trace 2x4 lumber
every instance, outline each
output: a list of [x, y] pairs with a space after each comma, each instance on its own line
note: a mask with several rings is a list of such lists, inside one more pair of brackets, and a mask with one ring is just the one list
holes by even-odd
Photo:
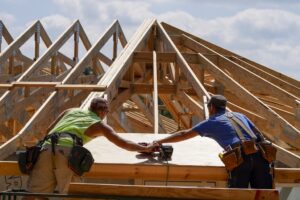
[[[139, 52], [134, 52], [134, 55], [133, 62], [139, 62], [152, 63], [153, 59], [153, 57], [152, 52], [146, 52], [143, 51]], [[176, 60], [176, 53], [168, 52], [156, 52], [157, 54], [157, 62], [162, 63], [168, 63], [175, 62]], [[193, 64], [200, 64], [198, 58], [197, 53], [182, 53], [182, 55], [188, 63]], [[217, 59], [217, 55], [215, 54], [205, 54], [205, 56], [215, 58], [213, 59]]]
[[171, 98], [171, 95], [167, 94], [160, 94], [159, 97], [163, 102], [167, 109], [170, 113], [175, 121], [178, 123], [180, 123], [180, 121], [182, 121], [184, 126], [184, 127], [188, 127], [188, 123], [183, 116], [179, 116], [178, 113], [181, 111], [179, 111], [177, 106], [174, 105], [174, 99]]
[[22, 45], [34, 34], [37, 24], [41, 22], [37, 21], [36, 21], [15, 40], [10, 44], [8, 46], [1, 54], [0, 59], [0, 65], [1, 67], [4, 63], [13, 53], [15, 51]]
[[116, 29], [116, 31], [113, 35], [113, 53], [112, 60], [114, 61], [115, 60], [117, 56], [117, 52], [118, 42], [117, 36], [118, 32], [117, 34], [118, 31]]
[[119, 26], [120, 25], [116, 22], [118, 21], [114, 21], [109, 27], [101, 36], [95, 44], [90, 48], [86, 54], [76, 65], [67, 76], [63, 82], [63, 84], [68, 83], [73, 83], [76, 79], [82, 72], [87, 63], [89, 63], [94, 56], [99, 54], [99, 50], [105, 45], [114, 32], [117, 26]]
[[100, 51], [97, 56], [100, 60], [106, 64], [106, 65], [111, 66], [111, 64], [114, 62], [112, 60], [102, 53]]
[[[151, 19], [153, 20], [145, 20], [138, 30], [133, 36], [131, 41], [126, 46], [118, 57], [109, 69], [100, 80], [98, 83], [100, 85], [106, 84], [108, 88], [106, 92], [108, 95], [108, 99], [110, 102], [118, 92], [119, 83], [120, 83], [122, 78], [129, 68], [132, 63], [133, 56], [133, 52], [138, 51], [143, 48], [144, 42], [151, 32], [151, 28], [152, 26], [155, 22], [155, 20]], [[81, 107], [88, 107], [88, 105], [92, 98], [96, 96], [101, 96], [105, 93], [91, 93], [88, 98], [84, 101]]]
[[1, 19], [0, 22], [2, 29], [2, 33], [1, 33], [5, 40], [6, 40], [7, 44], [11, 44], [9, 43], [13, 42], [13, 38], [2, 21]]
[[153, 98], [154, 120], [154, 133], [157, 134], [159, 130], [159, 122], [158, 107], [158, 96], [157, 77], [158, 79], [157, 72], [158, 70], [157, 66], [156, 51], [153, 51]]
[[[135, 104], [139, 107], [141, 111], [151, 123], [152, 124], [154, 124], [154, 119], [153, 110], [151, 113], [151, 111], [144, 103], [137, 94], [133, 94], [131, 97], [131, 98]], [[160, 120], [159, 122], [159, 132], [162, 133], [166, 133], [166, 131], [164, 127], [162, 122]], [[153, 85], [152, 88], [153, 90]]]
[[293, 94], [299, 98], [300, 98], [300, 87], [296, 87], [296, 86], [284, 81], [285, 80], [280, 79], [277, 77], [264, 71], [260, 68], [257, 66], [255, 66], [246, 62], [243, 60], [235, 56], [232, 56], [228, 59], [230, 59], [234, 62], [242, 66], [247, 69], [269, 81], [285, 90]]
[[[220, 80], [224, 83], [226, 83], [227, 87], [231, 89], [231, 90], [235, 90], [238, 94], [243, 95], [244, 102], [250, 104], [248, 105], [256, 107], [258, 112], [263, 116], [268, 117], [276, 122], [281, 122], [272, 125], [268, 124], [268, 128], [272, 129], [275, 137], [279, 137], [288, 143], [297, 148], [300, 144], [299, 131], [280, 116], [264, 104], [258, 99], [250, 93], [238, 83], [222, 71], [215, 65], [199, 52], [199, 58], [203, 65], [205, 65], [207, 70], [214, 74]], [[184, 36], [186, 42], [184, 43], [195, 50], [199, 50], [204, 47], [196, 41], [191, 38]], [[278, 130], [282, 130], [283, 134], [278, 133]], [[208, 48], [204, 48], [205, 50], [209, 50]]]
[[[19, 140], [31, 131], [32, 131], [33, 126], [37, 126], [38, 123], [40, 119], [41, 118], [45, 118], [44, 113], [50, 112], [48, 110], [54, 105], [47, 105], [50, 101], [52, 103], [57, 97], [57, 91], [53, 92], [52, 93], [39, 109], [37, 113], [34, 114], [34, 115], [27, 123], [23, 128], [15, 137], [8, 141], [0, 147], [0, 150], [1, 154], [0, 158], [5, 158], [10, 155], [15, 151], [17, 147], [16, 146]], [[93, 48], [89, 49], [92, 50], [97, 51], [99, 50], [94, 48], [99, 46], [102, 47], [104, 44], [106, 40], [107, 34], [111, 34], [106, 32], [103, 36], [100, 37], [100, 38]], [[76, 73], [81, 74], [76, 71], [80, 70], [80, 63], [78, 63], [72, 70], [70, 73]], [[71, 34], [72, 30], [74, 26], [78, 22], [75, 22], [65, 33], [62, 37], [68, 34]], [[69, 79], [74, 78], [75, 80], [77, 76], [73, 77], [67, 76], [62, 83], [67, 83], [71, 82], [71, 84], [73, 80], [69, 81]], [[52, 45], [49, 49], [56, 49], [56, 45]], [[83, 59], [89, 56], [90, 51], [88, 51], [88, 52]], [[49, 50], [44, 55], [43, 57], [48, 55]], [[35, 133], [36, 133], [41, 129], [37, 129]], [[3, 97], [3, 95], [0, 100], [0, 102], [2, 101]], [[60, 42], [60, 38], [59, 40], [55, 43]], [[7, 96], [7, 93], [3, 94]], [[58, 113], [56, 113], [57, 117]]]
[[[114, 180], [119, 179], [141, 179], [145, 180], [170, 181], [227, 181], [227, 173], [225, 167], [211, 166], [203, 166], [181, 165], [176, 165], [152, 164], [124, 164], [102, 163], [95, 163], [92, 167], [90, 171], [84, 175], [85, 178], [96, 179], [109, 179]], [[299, 185], [300, 175], [300, 168], [275, 168], [275, 183], [278, 184], [290, 183], [291, 184]], [[14, 176], [26, 175], [20, 172], [17, 161], [0, 161], [0, 176], [9, 175], [16, 175]], [[168, 166], [169, 170], [165, 170]]]
[[[183, 35], [183, 44], [189, 48], [199, 53], [208, 52], [217, 54], [219, 57], [218, 62], [224, 71], [227, 69], [235, 79], [242, 83], [242, 85], [247, 85], [248, 90], [252, 90], [258, 92], [260, 92], [271, 95], [280, 99], [290, 106], [295, 107], [295, 100], [298, 98], [292, 94], [291, 94], [270, 82], [262, 78], [256, 74], [226, 58], [220, 54], [200, 43], [185, 35]], [[263, 85], [263, 87], [257, 87], [257, 85]]]
[[125, 132], [130, 132], [131, 130], [131, 129], [128, 124], [127, 117], [128, 116], [124, 116], [122, 120], [120, 120], [120, 115], [119, 117], [120, 112], [113, 112], [112, 115], [113, 118], [124, 131]]
[[57, 90], [83, 90], [100, 91], [105, 91], [107, 87], [106, 86], [96, 85], [87, 85], [71, 84], [66, 84], [62, 85], [56, 85], [55, 88]]
[[52, 44], [44, 54], [25, 71], [17, 81], [21, 81], [28, 80], [33, 73], [47, 61], [48, 61], [49, 58], [55, 54], [62, 45], [69, 39], [71, 35], [74, 31], [74, 27], [80, 22], [77, 20], [58, 38], [53, 44]]
[[266, 67], [253, 61], [249, 60], [246, 58], [242, 57], [241, 59], [248, 63], [264, 70], [265, 71], [267, 72], [265, 73], [271, 74], [277, 77], [278, 77], [278, 79], [283, 81], [285, 83], [289, 83], [290, 85], [294, 85], [295, 87], [300, 88], [300, 82], [284, 74], [280, 73], [276, 71]]
[[244, 101], [248, 106], [257, 108], [257, 112], [261, 115], [268, 119], [269, 123], [266, 124], [266, 126], [275, 138], [279, 138], [286, 142], [292, 146], [298, 149], [300, 145], [299, 131], [280, 116], [268, 107], [262, 102], [257, 98], [249, 92], [242, 86], [226, 74], [201, 54], [199, 52], [199, 58], [206, 67], [206, 70], [210, 71], [223, 83], [234, 92], [238, 94], [240, 98], [244, 100]]
[[171, 34], [176, 35], [181, 35], [183, 34], [188, 36], [201, 43], [218, 52], [223, 55], [229, 55], [236, 56], [240, 58], [248, 63], [257, 67], [261, 69], [269, 74], [271, 74], [277, 77], [279, 77], [277, 78], [285, 81], [283, 82], [287, 82], [290, 84], [294, 85], [299, 88], [300, 86], [300, 82], [292, 78], [280, 73], [276, 71], [259, 64], [247, 59], [240, 56], [232, 52], [218, 46], [202, 39], [195, 36], [191, 34], [179, 29], [164, 22], [162, 22], [163, 27]]
[[178, 117], [178, 128], [182, 128], [181, 124], [182, 126], [183, 124], [183, 128], [191, 128], [191, 119], [189, 115], [189, 112], [187, 112], [184, 106], [184, 105], [181, 104], [178, 96], [173, 96], [173, 98], [177, 101], [172, 101], [172, 105], [176, 110], [176, 114]]
[[118, 94], [110, 103], [109, 110], [112, 111], [117, 110], [122, 104], [123, 103], [127, 101], [130, 97], [131, 95], [131, 91], [128, 89], [126, 89], [122, 91], [118, 93]]
[[52, 88], [56, 90], [77, 90], [75, 89], [82, 90], [87, 90], [100, 91], [104, 91], [106, 88], [106, 86], [96, 85], [75, 84], [63, 84], [63, 85], [59, 82], [14, 82], [11, 84], [0, 84], [0, 88], [7, 89], [11, 89], [17, 87], [43, 87]]
[[69, 190], [69, 194], [81, 194], [104, 195], [112, 195], [129, 197], [138, 197], [142, 198], [144, 197], [174, 199], [203, 199], [210, 200], [208, 199], [221, 200], [238, 200], [242, 199], [249, 200], [279, 200], [279, 192], [276, 190], [259, 189], [261, 190], [239, 189], [215, 188], [184, 187], [168, 186], [147, 186], [119, 185], [99, 184], [83, 183], [71, 183]]
[[[124, 33], [121, 26], [119, 24], [118, 29], [118, 37], [123, 48], [124, 48], [127, 44], [128, 43]], [[117, 20], [118, 25], [119, 23], [119, 21]]]
[[[132, 54], [134, 54], [133, 58], [133, 62], [139, 62], [152, 63], [153, 61], [153, 53], [151, 52], [135, 52]], [[175, 53], [161, 52], [156, 52], [157, 58], [157, 62], [167, 62], [165, 63], [175, 62], [176, 60], [176, 55]]]
[[[0, 147], [0, 159], [2, 160], [6, 158], [6, 157], [10, 155], [17, 150], [20, 143], [22, 143], [22, 137], [23, 135], [24, 137], [28, 130], [35, 131], [33, 132], [38, 133], [41, 131], [41, 127], [37, 126], [37, 122], [45, 118], [47, 116], [49, 120], [49, 115], [55, 106], [54, 105], [58, 102], [52, 97], [56, 93], [52, 93], [44, 103], [34, 114], [26, 124], [17, 134], [2, 145]], [[33, 121], [35, 121], [35, 124], [32, 124]]]
[[277, 149], [277, 160], [278, 160], [283, 163], [290, 167], [296, 168], [300, 168], [300, 156], [297, 155], [285, 149], [278, 145], [274, 144]]
[[[133, 94], [135, 93], [138, 94], [149, 94], [153, 92], [154, 90], [154, 86], [153, 84], [143, 83], [131, 83], [129, 86], [130, 89]], [[176, 94], [177, 86], [178, 85], [172, 84], [159, 84], [157, 85], [158, 93], [161, 94]], [[5, 85], [4, 87], [6, 87]]]
[[178, 98], [183, 105], [186, 105], [189, 109], [191, 111], [201, 120], [205, 119], [204, 118], [203, 110], [203, 106], [202, 106], [193, 98], [189, 96], [189, 95], [182, 91], [178, 90], [177, 93]]
[[159, 35], [163, 38], [162, 39], [171, 51], [176, 52], [176, 67], [180, 67], [181, 70], [185, 77], [188, 77], [188, 82], [192, 85], [196, 92], [199, 98], [203, 96], [204, 95], [208, 97], [210, 97], [210, 96], [204, 87], [193, 72], [184, 58], [174, 44], [161, 25], [162, 24], [158, 24], [158, 29], [160, 33]]
[[35, 44], [34, 55], [34, 60], [37, 60], [40, 54], [40, 26], [38, 25], [37, 24], [36, 29], [34, 35]]
[[0, 130], [1, 136], [3, 136], [7, 139], [11, 138], [13, 136], [12, 132], [8, 127], [3, 124], [0, 124], [0, 128], [1, 132]]

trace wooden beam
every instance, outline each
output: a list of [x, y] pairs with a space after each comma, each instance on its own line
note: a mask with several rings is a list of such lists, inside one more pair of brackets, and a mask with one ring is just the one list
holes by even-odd
[[[133, 83], [131, 84], [130, 85], [130, 89], [132, 93], [141, 94], [149, 94], [153, 92], [153, 88], [154, 86], [153, 84], [141, 83]], [[176, 94], [177, 86], [173, 84], [158, 84], [157, 86], [158, 90], [158, 94]], [[5, 88], [6, 86], [7, 85], [2, 86]]]
[[50, 57], [54, 55], [53, 54], [57, 52], [60, 47], [69, 39], [71, 35], [74, 31], [74, 27], [80, 22], [77, 20], [58, 38], [38, 60], [29, 68], [25, 71], [17, 81], [21, 81], [28, 80], [33, 73], [46, 62], [47, 62]]
[[[44, 114], [49, 112], [49, 109], [54, 108], [50, 106], [53, 106], [52, 102], [54, 102], [58, 95], [57, 91], [53, 91], [47, 100], [39, 109], [18, 134], [13, 138], [8, 141], [3, 145], [0, 148], [1, 155], [0, 158], [4, 158], [8, 156], [14, 152], [16, 150], [18, 141], [23, 137], [29, 132], [34, 132], [34, 133], [38, 134], [39, 130], [40, 132], [42, 126], [38, 126], [35, 124], [38, 124], [40, 120], [44, 118]], [[72, 83], [74, 79], [76, 79], [79, 74], [80, 76], [80, 65], [84, 66], [84, 62], [80, 62], [74, 67], [70, 73], [74, 73], [76, 75], [72, 76], [70, 74], [63, 80], [62, 84], [68, 83]], [[75, 22], [65, 33], [61, 38], [59, 38], [57, 42], [49, 48], [48, 53], [44, 54], [45, 55], [38, 59], [41, 60], [36, 62], [38, 62], [42, 63], [42, 61], [44, 61], [39, 59], [46, 59], [42, 57], [48, 57], [46, 56], [50, 53], [49, 50], [53, 50], [57, 48], [59, 44], [55, 44], [59, 42], [60, 42], [64, 39], [66, 39], [66, 35], [71, 34], [73, 26], [78, 22]], [[99, 50], [95, 47], [102, 47], [105, 43], [107, 40], [108, 35], [112, 34], [110, 32], [106, 32], [93, 47], [91, 51], [88, 52], [84, 59], [87, 59], [92, 51], [92, 50], [97, 52]], [[0, 102], [4, 102], [3, 99], [8, 98], [8, 92], [1, 97]], [[36, 129], [37, 130], [32, 131], [32, 128], [35, 126], [40, 127]], [[53, 115], [55, 115], [54, 111], [53, 113], [52, 111]], [[60, 113], [56, 113], [56, 117], [58, 114]], [[113, 24], [111, 27], [116, 25]], [[36, 65], [31, 66], [32, 67]], [[50, 105], [47, 104], [52, 104]]]
[[[126, 48], [123, 51], [120, 55], [114, 62], [110, 68], [104, 75], [98, 83], [100, 85], [107, 85], [108, 89], [107, 87], [108, 100], [111, 101], [115, 96], [118, 92], [119, 83], [120, 83], [123, 77], [128, 70], [131, 64], [132, 64], [133, 52], [138, 51], [144, 47], [144, 45], [143, 41], [145, 41], [149, 36], [151, 32], [151, 28], [152, 26], [155, 22], [155, 20], [145, 20], [144, 22], [139, 29], [134, 35], [132, 38], [133, 38]], [[96, 96], [103, 96], [104, 93], [91, 93], [90, 95], [82, 105], [82, 107], [87, 107], [92, 98]]]
[[174, 52], [176, 52], [176, 64], [178, 68], [179, 66], [185, 76], [185, 77], [189, 77], [187, 81], [192, 85], [196, 92], [199, 98], [206, 94], [207, 97], [211, 97], [210, 96], [204, 87], [193, 72], [184, 58], [169, 37], [166, 32], [161, 25], [162, 24], [158, 24], [158, 29], [162, 38], [162, 39], [165, 43], [166, 46], [168, 46], [167, 48]]
[[159, 123], [158, 106], [158, 95], [157, 80], [158, 82], [157, 76], [158, 78], [157, 73], [158, 69], [157, 68], [157, 64], [156, 51], [153, 51], [153, 106], [154, 112], [153, 110], [154, 116], [154, 133], [157, 134], [159, 130]]
[[206, 119], [202, 116], [204, 116], [203, 111], [203, 106], [202, 106], [193, 98], [184, 92], [179, 90], [178, 89], [177, 94], [178, 98], [183, 105], [187, 106], [192, 113], [193, 113], [201, 120]]
[[[153, 63], [153, 53], [151, 52], [134, 52], [133, 62], [138, 62]], [[166, 63], [175, 62], [176, 60], [176, 55], [175, 53], [161, 52], [156, 52], [157, 56], [157, 62], [162, 63]]]
[[100, 51], [97, 56], [100, 60], [106, 64], [106, 65], [111, 66], [111, 64], [114, 62], [112, 60], [102, 53]]
[[21, 46], [34, 34], [37, 24], [41, 23], [38, 21], [36, 21], [15, 40], [10, 44], [9, 45], [1, 54], [0, 59], [0, 65], [1, 67], [4, 63], [13, 53], [15, 51]]
[[279, 200], [279, 194], [278, 190], [269, 190], [265, 189], [263, 190], [237, 189], [215, 188], [199, 188], [195, 187], [157, 186], [148, 186], [120, 185], [97, 184], [85, 183], [71, 183], [69, 190], [69, 194], [79, 194], [102, 195], [112, 195], [129, 197], [140, 197], [141, 199], [149, 197], [154, 198], [179, 199], [196, 199], [233, 200], [260, 200], [264, 199], [267, 200]]
[[277, 160], [278, 160], [283, 163], [290, 167], [296, 168], [300, 168], [300, 156], [297, 155], [279, 146], [275, 144], [274, 144], [277, 149], [277, 156], [276, 154]]
[[[137, 94], [133, 94], [131, 97], [131, 98], [134, 102], [140, 109], [141, 111], [151, 123], [152, 124], [154, 124], [154, 118], [155, 118], [153, 114], [153, 110], [152, 112], [144, 103]], [[166, 131], [162, 122], [160, 120], [159, 123], [159, 132], [162, 133], [166, 133]], [[153, 90], [153, 85], [152, 88]]]
[[105, 91], [106, 87], [106, 86], [99, 85], [95, 85], [77, 84], [63, 84], [62, 86], [61, 82], [13, 82], [10, 84], [0, 84], [0, 89], [10, 89], [20, 87], [30, 88], [34, 87], [43, 88], [43, 87], [50, 88], [57, 90], [84, 90], [101, 91]]
[[[170, 35], [176, 35], [181, 37], [182, 34], [186, 35], [201, 43], [223, 55], [230, 56], [235, 56], [243, 60], [248, 63], [257, 67], [263, 70], [268, 73], [273, 75], [284, 81], [289, 83], [299, 88], [300, 88], [300, 82], [292, 78], [280, 73], [276, 71], [259, 64], [245, 58], [232, 52], [225, 49], [195, 36], [177, 28], [168, 24], [164, 22], [161, 22], [162, 25]], [[181, 38], [177, 39], [181, 42]]]
[[[295, 108], [295, 100], [298, 98], [292, 94], [291, 94], [270, 82], [262, 78], [256, 74], [249, 70], [233, 62], [220, 54], [191, 38], [183, 34], [183, 45], [199, 53], [208, 52], [217, 54], [219, 59], [218, 66], [222, 66], [222, 70], [228, 70], [233, 78], [241, 84], [245, 86], [248, 90], [252, 90], [254, 91], [271, 95], [280, 99], [288, 105]], [[262, 85], [265, 87], [259, 87], [256, 85]]]
[[66, 84], [62, 85], [56, 85], [55, 88], [57, 90], [82, 90], [99, 91], [105, 91], [107, 87], [106, 86], [98, 85], [91, 85], [75, 84]]
[[[257, 112], [261, 115], [269, 119], [266, 125], [269, 129], [268, 132], [272, 133], [274, 137], [279, 138], [284, 141], [298, 149], [300, 145], [300, 135], [299, 131], [280, 116], [268, 107], [262, 102], [239, 84], [207, 59], [203, 55], [199, 54], [199, 57], [203, 63], [207, 67], [206, 69], [211, 71], [220, 80], [229, 88], [237, 93], [244, 101], [246, 103], [250, 106], [257, 108]], [[277, 130], [281, 130], [280, 132]]]
[[86, 54], [76, 65], [67, 76], [63, 82], [63, 84], [69, 83], [70, 84], [74, 82], [75, 82], [76, 78], [81, 74], [87, 63], [89, 63], [94, 56], [98, 56], [99, 55], [99, 51], [107, 42], [114, 32], [117, 26], [118, 26], [117, 21], [114, 21], [93, 46], [90, 48]]
[[[246, 103], [251, 107], [252, 106], [256, 108], [258, 113], [268, 119], [269, 123], [265, 126], [269, 128], [268, 132], [272, 133], [274, 137], [279, 138], [293, 146], [299, 149], [300, 142], [299, 131], [296, 129], [280, 116], [268, 107], [262, 102], [257, 98], [250, 93], [230, 77], [209, 61], [203, 56], [200, 53], [199, 56], [202, 61], [207, 67], [207, 69], [211, 71], [216, 76], [218, 76], [218, 79], [225, 83], [227, 87], [236, 92], [244, 101]], [[279, 133], [278, 130], [282, 130]]]
[[[90, 172], [86, 173], [84, 176], [85, 178], [94, 179], [108, 179], [112, 180], [133, 179], [137, 179], [162, 181], [166, 181], [166, 177], [168, 181], [227, 181], [227, 173], [225, 167], [207, 166], [176, 165], [154, 164], [124, 164], [102, 163], [95, 163], [92, 167]], [[295, 187], [299, 186], [300, 174], [300, 168], [275, 168], [275, 180], [276, 184], [291, 184], [295, 186]], [[9, 175], [13, 175], [18, 176], [22, 175], [19, 169], [17, 161], [0, 161], [0, 176]], [[165, 170], [168, 166], [169, 170]]]
[[300, 98], [300, 88], [287, 82], [282, 79], [281, 79], [276, 76], [265, 71], [261, 68], [252, 64], [249, 63], [240, 58], [235, 56], [232, 56], [228, 59], [230, 59], [234, 62], [242, 66], [247, 69], [269, 81], [285, 90], [295, 95], [299, 98]]
[[204, 116], [206, 120], [209, 118], [209, 113], [207, 105], [208, 104], [208, 100], [206, 96], [203, 96], [203, 102], [204, 112]]
[[51, 97], [55, 95], [55, 93], [53, 93], [53, 94], [49, 96], [47, 100], [44, 102], [43, 106], [38, 109], [38, 110], [31, 118], [21, 130], [20, 132], [10, 139], [7, 142], [0, 146], [0, 159], [2, 160], [6, 158], [18, 149], [19, 143], [22, 143], [22, 137], [24, 137], [28, 130], [35, 133], [39, 133], [42, 129], [38, 126], [35, 126], [31, 124], [34, 121], [38, 121], [42, 119], [47, 115], [48, 119], [49, 118], [49, 114], [51, 109], [53, 109], [55, 103], [54, 98]]

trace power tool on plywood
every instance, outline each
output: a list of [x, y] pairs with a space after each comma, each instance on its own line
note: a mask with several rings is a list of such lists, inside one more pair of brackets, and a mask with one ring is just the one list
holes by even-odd
[[[170, 145], [160, 145], [156, 147], [153, 152], [140, 152], [140, 153], [148, 155], [153, 155], [153, 154], [158, 156], [159, 160], [166, 161], [167, 161], [171, 160], [173, 152], [173, 147]], [[145, 143], [138, 143], [141, 145], [146, 146], [149, 144]]]

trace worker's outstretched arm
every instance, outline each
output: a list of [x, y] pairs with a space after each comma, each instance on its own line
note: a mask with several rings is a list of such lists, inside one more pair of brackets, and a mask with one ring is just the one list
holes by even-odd
[[179, 132], [174, 133], [167, 137], [159, 140], [154, 141], [152, 142], [160, 144], [165, 143], [171, 143], [183, 141], [194, 137], [198, 135], [199, 135], [198, 132], [195, 131], [191, 129], [186, 129], [188, 130], [177, 131]]
[[87, 136], [91, 137], [95, 137], [103, 135], [104, 136], [110, 141], [120, 147], [125, 149], [129, 151], [151, 152], [155, 145], [153, 145], [143, 146], [129, 140], [127, 140], [119, 136], [110, 126], [105, 124], [101, 122], [98, 122], [89, 127], [85, 133]]

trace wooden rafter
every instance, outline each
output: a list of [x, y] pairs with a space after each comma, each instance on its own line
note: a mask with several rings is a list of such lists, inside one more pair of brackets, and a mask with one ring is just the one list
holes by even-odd
[[[60, 110], [58, 106], [60, 101], [57, 99], [63, 99], [67, 97], [54, 90], [49, 96], [45, 102], [39, 107], [37, 111], [20, 131], [17, 135], [12, 138], [0, 147], [1, 157], [2, 159], [8, 156], [12, 153], [18, 148], [18, 144], [20, 140], [33, 130], [32, 128], [37, 128], [34, 130], [37, 137], [39, 133], [44, 133], [45, 129], [55, 117], [58, 116]], [[73, 80], [77, 77], [72, 75], [73, 73], [78, 76], [82, 74], [77, 71], [81, 72], [86, 64], [86, 60], [90, 58], [92, 53], [96, 54], [104, 45], [112, 34], [115, 27], [120, 25], [115, 21], [98, 41], [87, 53], [81, 61], [77, 63], [75, 67], [71, 70], [69, 74], [62, 82], [62, 84], [69, 83], [73, 83]], [[56, 50], [61, 45], [60, 42], [64, 42], [67, 38], [66, 39], [66, 35], [70, 34], [74, 26], [79, 22], [75, 22], [58, 40], [40, 59], [43, 61], [47, 59], [43, 57], [48, 57], [52, 51]], [[28, 77], [29, 74], [31, 74], [35, 67], [40, 67], [36, 64], [30, 67], [32, 68], [24, 77]], [[75, 99], [77, 103], [87, 95], [86, 94], [80, 98]], [[70, 104], [69, 102], [69, 106], [74, 106], [77, 104]], [[43, 126], [39, 126], [36, 124], [41, 124], [42, 122]], [[65, 107], [62, 104], [61, 107]], [[19, 81], [23, 79], [20, 78]], [[73, 100], [70, 101], [74, 102]]]

